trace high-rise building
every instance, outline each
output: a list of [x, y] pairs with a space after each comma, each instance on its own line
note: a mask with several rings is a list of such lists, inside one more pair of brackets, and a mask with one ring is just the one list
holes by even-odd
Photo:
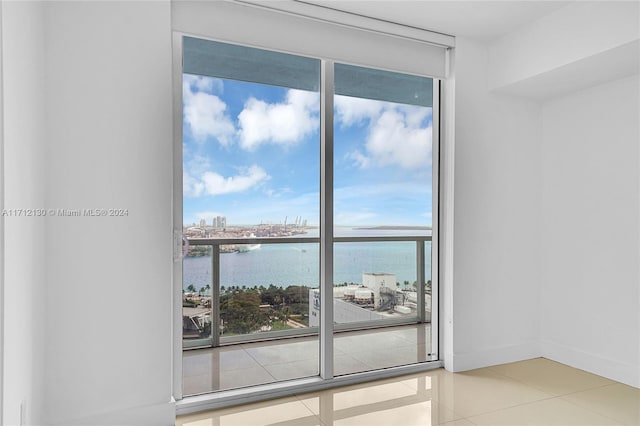
[[226, 217], [224, 216], [217, 216], [213, 218], [212, 222], [212, 226], [218, 228], [225, 228], [226, 226]]

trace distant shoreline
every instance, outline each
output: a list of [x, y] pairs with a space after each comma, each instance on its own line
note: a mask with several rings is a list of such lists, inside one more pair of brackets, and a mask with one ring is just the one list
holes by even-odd
[[364, 227], [355, 227], [352, 229], [361, 230], [432, 230], [432, 227], [428, 226], [397, 226], [390, 225], [386, 226], [382, 226]]

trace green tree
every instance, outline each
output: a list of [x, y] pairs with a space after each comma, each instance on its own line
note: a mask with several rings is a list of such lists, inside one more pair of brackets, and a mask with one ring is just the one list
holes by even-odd
[[187, 290], [191, 293], [195, 293], [196, 291], [196, 289], [194, 285], [193, 284], [189, 284], [189, 287], [188, 285]]
[[260, 330], [261, 327], [269, 325], [270, 321], [268, 313], [260, 311], [260, 294], [256, 291], [248, 290], [246, 291], [238, 291], [231, 294], [226, 294], [221, 297], [221, 302], [220, 313], [223, 320], [225, 333], [245, 334]]

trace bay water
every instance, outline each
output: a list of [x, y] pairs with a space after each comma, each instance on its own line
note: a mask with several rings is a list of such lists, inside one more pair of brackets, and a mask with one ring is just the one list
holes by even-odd
[[[292, 285], [302, 285], [310, 287], [318, 287], [319, 279], [319, 243], [299, 243], [287, 244], [278, 244], [262, 244], [260, 248], [246, 252], [224, 253], [220, 255], [220, 284], [226, 288], [230, 286], [246, 287], [275, 285], [281, 287]], [[362, 284], [362, 274], [374, 272], [394, 274], [402, 289], [407, 281], [410, 287], [416, 279], [416, 242], [364, 242], [334, 243], [334, 284], [352, 283]], [[191, 284], [198, 290], [212, 283], [212, 256], [184, 257], [183, 264], [183, 287], [185, 291]], [[431, 280], [431, 241], [425, 243], [425, 270], [426, 280]], [[371, 230], [356, 230], [338, 235], [362, 235], [373, 236]], [[376, 230], [374, 236], [409, 234], [404, 232]], [[317, 236], [317, 230], [311, 230], [310, 236]]]

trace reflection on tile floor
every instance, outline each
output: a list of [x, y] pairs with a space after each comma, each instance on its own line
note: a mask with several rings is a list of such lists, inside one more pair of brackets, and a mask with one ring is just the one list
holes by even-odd
[[[210, 349], [191, 350], [183, 352], [183, 393], [188, 396], [216, 391], [299, 378], [315, 376], [319, 375], [319, 345], [317, 337], [299, 337], [266, 342], [249, 343]], [[421, 324], [360, 331], [337, 333], [334, 342], [334, 372], [336, 376], [426, 361], [429, 357], [431, 342], [431, 333], [430, 324]]]
[[573, 425], [640, 425], [640, 389], [628, 386], [545, 359], [539, 358], [531, 360], [454, 374], [441, 369], [389, 379], [305, 394], [263, 402], [179, 417], [175, 424], [179, 426], [229, 425], [278, 425], [282, 426], [313, 425], [424, 425], [474, 426], [495, 425], [515, 426], [520, 425], [560, 426]]

